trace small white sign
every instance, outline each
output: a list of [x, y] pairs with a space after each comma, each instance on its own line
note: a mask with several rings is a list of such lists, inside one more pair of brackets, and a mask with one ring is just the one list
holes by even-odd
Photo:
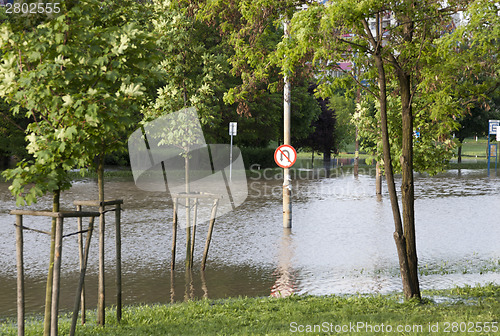
[[489, 133], [490, 135], [494, 135], [497, 134], [497, 126], [500, 126], [500, 120], [489, 120]]
[[499, 141], [500, 141], [500, 126], [496, 126], [495, 128], [496, 134], [496, 140]]
[[230, 122], [229, 125], [229, 135], [236, 136], [237, 134], [237, 122]]

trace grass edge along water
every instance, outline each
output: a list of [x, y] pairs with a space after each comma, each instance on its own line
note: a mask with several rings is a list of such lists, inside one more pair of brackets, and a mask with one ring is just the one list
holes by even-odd
[[[383, 295], [348, 295], [314, 296], [293, 295], [286, 298], [276, 298], [264, 297], [251, 298], [245, 297], [213, 300], [207, 299], [164, 305], [141, 305], [124, 307], [122, 323], [117, 323], [113, 308], [107, 310], [107, 325], [103, 328], [97, 325], [94, 317], [96, 311], [89, 311], [87, 325], [77, 327], [77, 335], [118, 335], [122, 336], [165, 335], [281, 335], [304, 334], [318, 335], [329, 334], [356, 335], [468, 335], [500, 335], [500, 285], [489, 284], [481, 286], [467, 286], [444, 290], [423, 291], [423, 302], [412, 301], [404, 302], [401, 292]], [[26, 322], [26, 335], [41, 335], [44, 323], [40, 317], [32, 316]], [[11, 320], [0, 325], [0, 334], [7, 336], [18, 334], [15, 322]], [[60, 335], [69, 333], [70, 314], [61, 316], [59, 327]]]

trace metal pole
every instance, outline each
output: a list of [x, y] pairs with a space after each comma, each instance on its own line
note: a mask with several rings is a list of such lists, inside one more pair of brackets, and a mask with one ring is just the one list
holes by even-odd
[[[292, 228], [292, 215], [291, 194], [291, 190], [290, 175], [289, 168], [284, 168], [283, 195], [283, 228]], [[284, 144], [289, 145], [291, 144], [290, 135], [291, 121], [290, 123], [291, 109], [291, 90], [289, 78], [285, 74], [284, 79]], [[284, 24], [284, 29], [285, 37], [289, 38], [288, 22], [286, 18]]]
[[497, 170], [498, 154], [498, 144], [495, 144], [495, 174], [497, 174]]
[[490, 141], [490, 127], [488, 124], [488, 134], [487, 151], [487, 156], [488, 160], [487, 167], [487, 175], [489, 178], [490, 174]]
[[[359, 132], [357, 124], [356, 123], [355, 132], [355, 148], [354, 169], [354, 177], [358, 177], [359, 171]], [[361, 99], [361, 89], [358, 85], [356, 95], [356, 103], [360, 105]], [[359, 80], [360, 74], [360, 67], [356, 65], [356, 75], [358, 80]]]
[[230, 164], [229, 169], [230, 167], [229, 174], [229, 181], [232, 182], [232, 156], [233, 150], [232, 152], [233, 146], [233, 134], [231, 129], [231, 138], [230, 143], [231, 141], [230, 150]]

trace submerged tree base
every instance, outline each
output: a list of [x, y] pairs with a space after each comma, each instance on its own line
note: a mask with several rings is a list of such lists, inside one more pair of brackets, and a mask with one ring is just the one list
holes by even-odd
[[[124, 309], [121, 323], [117, 323], [115, 311], [107, 309], [106, 327], [99, 327], [95, 320], [95, 311], [88, 314], [89, 319], [86, 325], [77, 327], [77, 335], [128, 335], [133, 336], [152, 335], [287, 335], [295, 333], [330, 334], [342, 333], [346, 335], [369, 334], [441, 335], [460, 334], [462, 330], [473, 330], [479, 334], [500, 334], [500, 286], [492, 284], [478, 287], [466, 287], [435, 291], [423, 291], [423, 302], [412, 301], [404, 302], [402, 293], [385, 295], [305, 296], [296, 295], [283, 299], [267, 298], [237, 298], [193, 301], [168, 305], [155, 305], [129, 306]], [[26, 335], [40, 335], [43, 329], [43, 323], [37, 318], [27, 321]], [[0, 335], [17, 335], [17, 329], [13, 322], [0, 326]], [[70, 326], [70, 315], [60, 317], [60, 334], [67, 334]]]

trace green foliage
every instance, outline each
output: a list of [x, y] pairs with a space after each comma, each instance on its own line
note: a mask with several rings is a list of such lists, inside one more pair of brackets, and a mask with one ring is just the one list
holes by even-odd
[[173, 112], [188, 107], [195, 107], [200, 115], [202, 124], [211, 127], [220, 124], [220, 102], [225, 88], [224, 84], [225, 74], [229, 71], [223, 48], [212, 27], [210, 27], [196, 19], [196, 9], [189, 5], [185, 8], [180, 1], [164, 1], [154, 0], [150, 6], [152, 13], [152, 27], [157, 40], [157, 46], [162, 55], [159, 65], [159, 70], [164, 74], [162, 87], [158, 89], [156, 100], [143, 109], [146, 120], [150, 120], [166, 113]]
[[16, 156], [18, 158], [23, 158], [27, 156], [26, 145], [24, 137], [24, 130], [29, 122], [29, 120], [22, 115], [12, 116], [10, 110], [12, 107], [4, 102], [0, 101], [0, 157]]
[[[245, 165], [245, 169], [250, 169], [253, 165], [257, 165], [261, 168], [271, 168], [276, 167], [276, 163], [274, 161], [274, 156], [275, 148], [260, 148], [244, 147], [240, 148]], [[253, 169], [257, 169], [255, 166]]]
[[361, 102], [361, 103], [356, 104], [355, 112], [352, 117], [352, 121], [358, 128], [358, 136], [361, 138], [360, 145], [361, 150], [369, 153], [376, 154], [375, 160], [381, 161], [382, 146], [379, 123], [380, 115], [380, 111], [377, 107], [377, 103], [372, 96], [365, 96]]
[[206, 5], [201, 5], [199, 17], [208, 22], [215, 22], [219, 24], [220, 30], [228, 44], [234, 49], [229, 61], [232, 66], [232, 74], [241, 76], [242, 83], [228, 91], [225, 98], [227, 103], [239, 102], [239, 112], [244, 113], [247, 108], [245, 101], [251, 100], [254, 95], [259, 93], [259, 83], [272, 84], [276, 88], [278, 74], [281, 70], [279, 55], [276, 55], [276, 45], [283, 39], [283, 20], [296, 10], [297, 6], [308, 1], [294, 1], [288, 0], [279, 2], [268, 0], [249, 1], [245, 0], [232, 1], [228, 0], [217, 0], [213, 1], [206, 1]]
[[[300, 4], [308, 1], [282, 1], [278, 2], [266, 0], [253, 1], [241, 0], [235, 1], [223, 0], [203, 1], [197, 17], [218, 28], [224, 45], [231, 51], [227, 53], [232, 75], [240, 79], [227, 89], [223, 99], [226, 103], [236, 107], [236, 113], [232, 121], [238, 116], [243, 116], [249, 120], [237, 119], [242, 126], [241, 143], [253, 146], [266, 146], [270, 140], [279, 140], [282, 136], [282, 122], [283, 98], [282, 94], [284, 67], [282, 56], [277, 48], [280, 43], [288, 41], [284, 36], [283, 23], [286, 17], [290, 17]], [[311, 75], [306, 68], [294, 70], [294, 74], [288, 72], [288, 77], [292, 79], [292, 127], [294, 135], [298, 139], [305, 139], [312, 130], [311, 123], [319, 113], [317, 105], [307, 94], [307, 89]]]
[[355, 139], [355, 126], [351, 119], [355, 112], [355, 106], [354, 99], [344, 95], [338, 94], [334, 94], [332, 95], [328, 95], [329, 107], [335, 111], [336, 124], [335, 133], [335, 137], [337, 141], [337, 145], [339, 150], [345, 148], [347, 144], [352, 143]]
[[[278, 46], [282, 55], [287, 55], [290, 69], [301, 65], [307, 59], [319, 73], [319, 93], [326, 97], [340, 88], [346, 89], [348, 94], [354, 93], [357, 84], [365, 91], [364, 100], [379, 96], [379, 89], [376, 80], [378, 76], [372, 55], [379, 49], [384, 64], [388, 90], [388, 118], [392, 158], [399, 158], [401, 154], [401, 108], [397, 72], [402, 70], [413, 75], [411, 86], [414, 131], [421, 134], [421, 138], [413, 138], [415, 170], [436, 173], [445, 168], [455, 144], [449, 139], [451, 133], [459, 127], [457, 122], [463, 115], [467, 100], [458, 98], [466, 92], [468, 99], [477, 99], [481, 94], [481, 87], [498, 87], [498, 63], [495, 56], [498, 25], [497, 5], [476, 0], [470, 7], [481, 19], [471, 19], [472, 26], [459, 27], [455, 33], [442, 36], [448, 27], [453, 24], [450, 14], [456, 10], [457, 3], [449, 2], [445, 8], [439, 1], [427, 1], [424, 6], [414, 7], [404, 2], [388, 5], [382, 1], [371, 0], [354, 2], [350, 0], [337, 0], [324, 5], [314, 3], [306, 9], [295, 13], [291, 22], [293, 43], [282, 43]], [[371, 103], [359, 108], [353, 120], [358, 126], [365, 150], [375, 153], [380, 161], [382, 151], [378, 121], [380, 116], [368, 107]], [[385, 34], [382, 45], [372, 43], [375, 32], [373, 21], [376, 12], [383, 16], [386, 11], [392, 11], [395, 21], [408, 22], [407, 17], [412, 19], [412, 29], [411, 42], [406, 34], [404, 24], [384, 27]], [[490, 79], [478, 86], [470, 84], [456, 86], [463, 81], [456, 68], [458, 64], [466, 64], [465, 57], [470, 63], [466, 73], [481, 73]], [[474, 43], [460, 42], [466, 44], [471, 51], [457, 53], [453, 45], [459, 44], [460, 36], [464, 34], [472, 39]], [[473, 58], [480, 53], [483, 60], [489, 59], [487, 70], [481, 69], [482, 63]], [[337, 62], [352, 62], [353, 68], [340, 67]], [[482, 25], [488, 26], [488, 39], [479, 28]], [[400, 163], [397, 159], [393, 161], [395, 172], [399, 170]], [[456, 59], [448, 61], [452, 55]]]
[[432, 102], [434, 111], [450, 110], [454, 108], [457, 121], [461, 124], [456, 136], [462, 141], [466, 137], [478, 134], [482, 135], [487, 129], [488, 119], [498, 119], [500, 109], [498, 103], [500, 80], [499, 82], [500, 66], [498, 60], [498, 44], [500, 40], [500, 19], [498, 15], [498, 4], [489, 1], [477, 0], [470, 3], [464, 15], [468, 18], [468, 22], [459, 26], [452, 32], [436, 40], [438, 51], [436, 61], [424, 70], [421, 86], [426, 92], [426, 99]]
[[[449, 132], [449, 128], [439, 123], [434, 123], [429, 121], [425, 109], [420, 109], [419, 101], [415, 102], [414, 125], [415, 132], [413, 140], [414, 169], [419, 172], [426, 172], [432, 175], [440, 172], [446, 169], [447, 165], [453, 154], [454, 143], [451, 139], [447, 139]], [[383, 163], [382, 150], [382, 145], [379, 130], [380, 111], [377, 107], [378, 103], [366, 98], [362, 103], [357, 106], [357, 111], [353, 118], [353, 122], [358, 125], [360, 138], [362, 139], [361, 146], [364, 151], [375, 154], [375, 159]], [[395, 96], [389, 96], [388, 101], [389, 137], [391, 145], [391, 156], [397, 158], [401, 156], [401, 150], [402, 126], [399, 112], [401, 109], [401, 103], [399, 97]], [[393, 160], [393, 168], [396, 172], [401, 171], [401, 163], [397, 160]]]
[[[312, 124], [317, 120], [321, 112], [321, 108], [313, 95], [308, 92], [307, 87], [302, 86], [292, 88], [291, 97], [292, 97], [291, 118], [292, 131], [294, 140], [300, 145], [301, 141], [307, 138], [313, 130]], [[280, 128], [280, 134], [284, 134], [281, 126]], [[280, 107], [280, 113], [282, 110]]]
[[[14, 115], [26, 110], [26, 116], [35, 120], [27, 126], [27, 149], [32, 158], [19, 163], [17, 168], [5, 172], [4, 177], [13, 180], [11, 189], [19, 205], [36, 201], [36, 197], [48, 192], [65, 189], [70, 186], [67, 175], [69, 169], [87, 167], [96, 155], [119, 149], [129, 126], [133, 121], [144, 95], [145, 88], [143, 83], [150, 73], [154, 41], [152, 35], [142, 27], [138, 18], [144, 13], [135, 1], [127, 1], [116, 4], [111, 1], [88, 0], [80, 2], [69, 10], [29, 31], [18, 30], [7, 21], [0, 26], [0, 43], [2, 50], [2, 63], [0, 67], [0, 95], [14, 105]], [[25, 190], [29, 184], [30, 191]]]

